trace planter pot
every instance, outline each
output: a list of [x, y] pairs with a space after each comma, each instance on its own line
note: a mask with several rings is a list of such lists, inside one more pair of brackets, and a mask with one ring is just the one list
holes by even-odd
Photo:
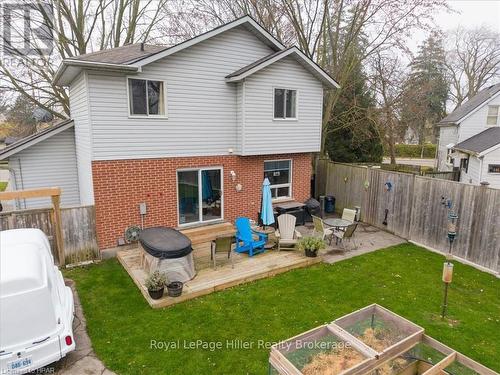
[[163, 296], [164, 290], [164, 288], [162, 288], [158, 290], [149, 290], [148, 288], [148, 292], [152, 299], [159, 299]]
[[317, 257], [317, 251], [309, 250], [310, 249], [305, 249], [305, 253], [306, 257]]
[[175, 281], [167, 285], [167, 290], [168, 296], [175, 297], [177, 297], [181, 295], [182, 294], [183, 284], [183, 283], [179, 281]]

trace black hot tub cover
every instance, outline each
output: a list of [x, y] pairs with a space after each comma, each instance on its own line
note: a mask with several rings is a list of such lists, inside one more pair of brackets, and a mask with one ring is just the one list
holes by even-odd
[[162, 259], [168, 259], [179, 258], [187, 255], [192, 252], [191, 242], [187, 236], [174, 229], [165, 227], [155, 227], [142, 230], [140, 234], [139, 239], [145, 251], [154, 257]]

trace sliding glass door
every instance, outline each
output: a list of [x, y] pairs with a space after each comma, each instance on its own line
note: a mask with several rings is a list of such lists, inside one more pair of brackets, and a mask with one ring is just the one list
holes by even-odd
[[179, 170], [177, 173], [178, 205], [179, 225], [201, 222], [207, 222], [223, 218], [223, 197], [222, 174], [222, 168], [203, 168], [201, 169]]

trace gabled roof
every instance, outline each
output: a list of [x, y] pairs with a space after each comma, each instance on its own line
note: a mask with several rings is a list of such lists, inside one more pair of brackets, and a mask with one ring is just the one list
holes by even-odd
[[140, 43], [136, 43], [110, 49], [84, 54], [70, 59], [70, 60], [102, 63], [119, 64], [130, 64], [143, 58], [148, 57], [168, 48], [167, 46], [155, 45], [149, 45]]
[[479, 133], [461, 142], [453, 147], [453, 149], [466, 152], [475, 154], [481, 156], [485, 154], [491, 149], [500, 144], [500, 126], [494, 126]]
[[500, 83], [493, 85], [488, 87], [482, 90], [440, 121], [437, 125], [443, 126], [450, 125], [458, 125], [465, 117], [473, 112], [477, 109], [483, 104], [487, 102], [498, 94], [500, 93]]
[[[68, 85], [84, 68], [89, 69], [95, 69], [113, 71], [138, 72], [141, 67], [215, 36], [233, 28], [240, 26], [244, 27], [253, 33], [260, 39], [274, 50], [277, 51], [284, 49], [284, 45], [268, 32], [252, 18], [247, 15], [233, 21], [215, 28], [171, 47], [161, 46], [144, 45], [144, 51], [141, 51], [141, 44], [134, 44], [101, 51], [63, 60], [54, 77], [53, 82], [58, 85]], [[132, 56], [127, 56], [128, 52]]]
[[306, 56], [296, 47], [293, 46], [286, 49], [273, 53], [258, 60], [226, 76], [226, 82], [238, 82], [272, 64], [288, 56], [292, 56], [307, 70], [327, 86], [334, 88], [340, 88], [339, 84], [332, 78], [320, 67], [314, 62]]
[[20, 140], [1, 150], [0, 151], [0, 160], [3, 160], [31, 146], [40, 142], [74, 126], [74, 123], [72, 119], [67, 119], [62, 121], [55, 125], [45, 129], [44, 130], [21, 139]]

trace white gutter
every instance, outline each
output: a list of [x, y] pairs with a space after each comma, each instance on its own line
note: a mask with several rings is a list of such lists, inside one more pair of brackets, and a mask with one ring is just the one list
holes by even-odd
[[65, 59], [59, 67], [52, 81], [53, 84], [58, 85], [58, 81], [59, 81], [66, 70], [67, 67], [74, 67], [90, 69], [95, 69], [112, 71], [116, 71], [137, 72], [141, 70], [140, 67], [130, 65], [110, 63], [105, 63], [88, 61], [84, 61], [72, 59]]

